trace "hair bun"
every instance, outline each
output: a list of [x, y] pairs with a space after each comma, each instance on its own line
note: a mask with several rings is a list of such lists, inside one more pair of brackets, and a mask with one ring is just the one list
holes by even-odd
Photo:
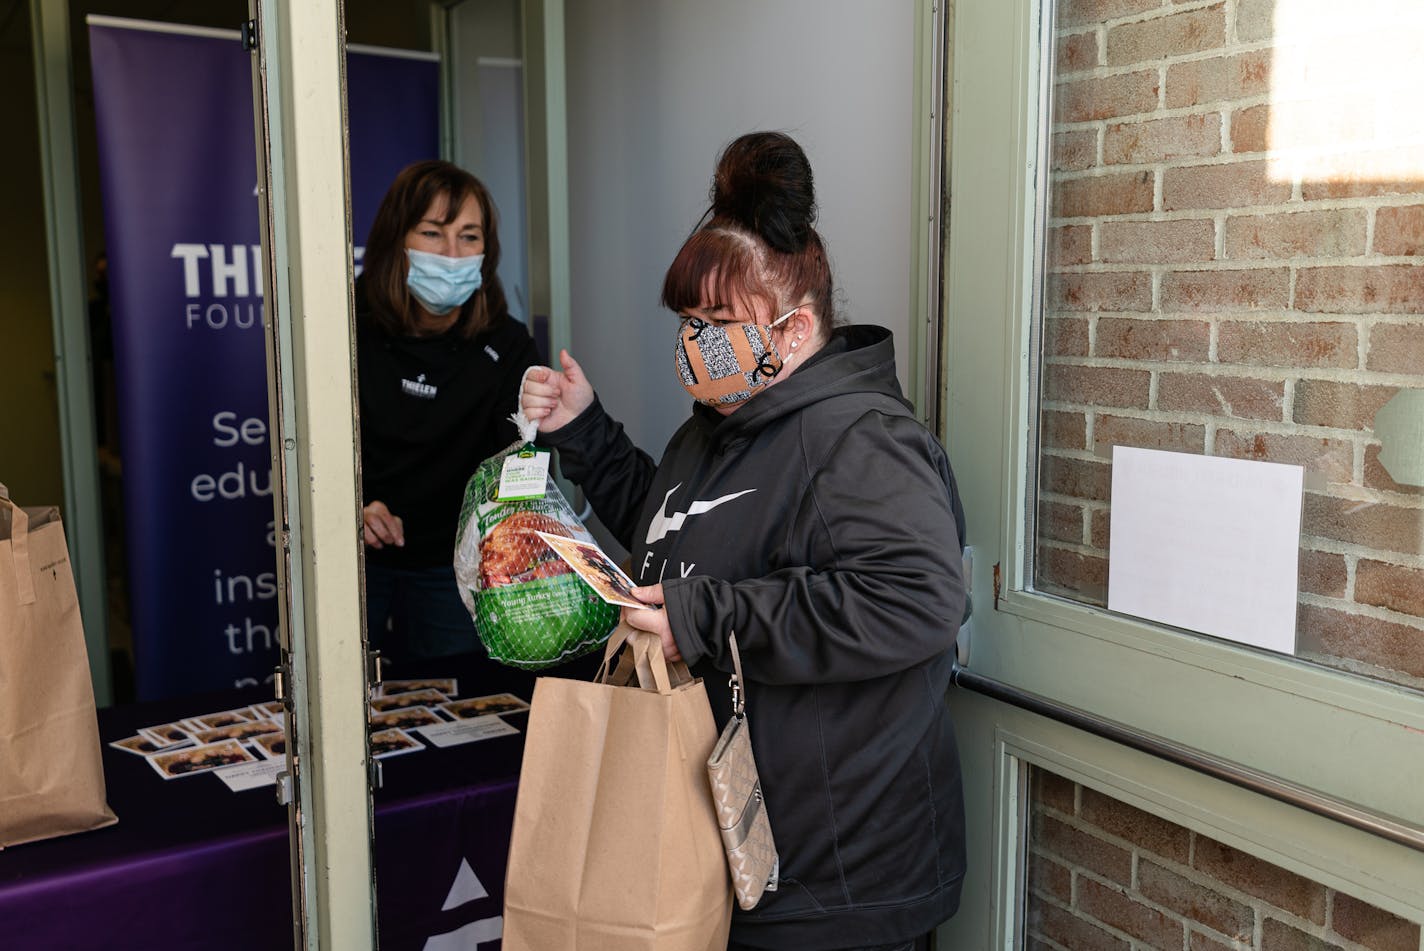
[[728, 145], [719, 158], [714, 176], [711, 198], [713, 218], [729, 219], [760, 236], [771, 248], [783, 253], [797, 252], [804, 249], [812, 232], [816, 214], [813, 177], [809, 161], [800, 146], [787, 135], [776, 131], [745, 134]]

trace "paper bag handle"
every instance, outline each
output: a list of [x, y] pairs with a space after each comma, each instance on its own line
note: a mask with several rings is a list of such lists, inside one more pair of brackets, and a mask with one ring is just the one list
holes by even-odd
[[613, 658], [628, 639], [629, 635], [634, 629], [621, 620], [611, 632], [605, 648], [603, 660], [594, 679], [595, 683], [609, 683], [610, 666]]
[[[694, 678], [684, 661], [668, 663], [663, 655], [661, 639], [656, 635], [633, 628], [621, 621], [610, 634], [602, 662], [595, 677], [595, 682], [621, 686], [631, 683], [635, 676], [642, 689], [668, 694], [676, 687], [691, 682]], [[627, 648], [615, 670], [610, 675], [609, 668], [614, 656], [626, 644]]]
[[8, 507], [11, 515], [11, 551], [17, 588], [18, 603], [22, 605], [34, 603], [36, 599], [28, 549], [28, 517], [23, 508], [13, 503], [5, 486], [0, 483], [0, 506]]
[[661, 638], [648, 632], [635, 631], [630, 637], [634, 660], [640, 686], [646, 690], [653, 690], [664, 695], [672, 694], [672, 686], [667, 663], [663, 654]]

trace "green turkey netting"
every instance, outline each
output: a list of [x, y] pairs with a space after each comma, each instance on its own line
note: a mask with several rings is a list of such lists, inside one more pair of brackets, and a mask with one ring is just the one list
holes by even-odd
[[505, 458], [525, 445], [520, 441], [482, 463], [468, 482], [459, 519], [454, 567], [463, 601], [473, 617], [478, 635], [492, 658], [513, 667], [536, 670], [562, 663], [601, 647], [619, 618], [619, 608], [603, 601], [536, 533], [543, 532], [595, 543], [550, 476], [546, 481], [545, 497], [501, 502], [496, 497]]

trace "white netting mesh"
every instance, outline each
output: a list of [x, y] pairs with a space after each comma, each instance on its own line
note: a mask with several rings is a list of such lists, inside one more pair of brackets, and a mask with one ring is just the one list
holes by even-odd
[[505, 458], [524, 447], [518, 442], [483, 462], [468, 482], [459, 519], [454, 567], [463, 601], [473, 617], [478, 635], [492, 658], [509, 665], [527, 669], [542, 669], [600, 648], [617, 621], [618, 607], [605, 603], [535, 532], [542, 532], [594, 542], [550, 476], [544, 498], [500, 502], [496, 497]]

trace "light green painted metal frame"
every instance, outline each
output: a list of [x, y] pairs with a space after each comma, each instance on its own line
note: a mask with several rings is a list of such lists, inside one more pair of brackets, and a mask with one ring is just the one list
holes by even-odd
[[79, 192], [68, 3], [64, 0], [29, 0], [34, 60], [49, 270], [49, 279], [64, 480], [64, 520], [84, 628], [96, 700], [103, 707], [112, 701], [108, 636], [106, 575], [91, 364], [82, 216]]
[[258, 149], [268, 287], [266, 302], [274, 466], [280, 475], [274, 506], [281, 531], [281, 629], [292, 735], [288, 756], [294, 859], [293, 896], [299, 948], [359, 951], [376, 946], [369, 752], [366, 735], [368, 689], [361, 573], [361, 517], [355, 375], [345, 79], [345, 35], [341, 0], [312, 0], [300, 4], [254, 0], [258, 38]]
[[915, 103], [912, 136], [912, 264], [910, 295], [912, 310], [909, 332], [908, 385], [919, 418], [935, 431], [941, 430], [941, 360], [938, 329], [943, 318], [940, 272], [943, 249], [943, 230], [941, 218], [942, 164], [945, 125], [944, 118], [946, 0], [915, 0], [914, 72], [915, 78]]

